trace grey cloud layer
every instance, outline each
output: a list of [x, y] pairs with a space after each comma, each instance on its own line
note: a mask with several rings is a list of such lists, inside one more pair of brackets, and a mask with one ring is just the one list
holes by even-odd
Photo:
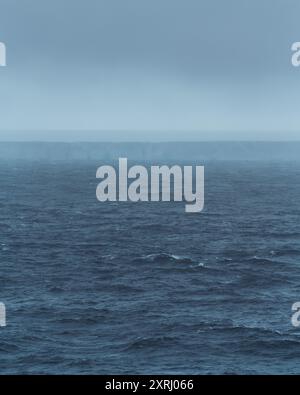
[[[261, 131], [274, 140], [281, 133], [295, 137], [298, 127], [297, 110], [300, 97], [300, 71], [292, 68], [290, 62], [290, 47], [292, 42], [300, 40], [300, 29], [297, 17], [300, 13], [299, 0], [147, 0], [66, 0], [62, 1], [14, 0], [0, 0], [0, 40], [5, 42], [8, 48], [8, 68], [0, 73], [1, 94], [0, 101], [1, 129], [75, 129], [199, 130], [206, 139], [216, 131], [224, 131], [224, 139], [230, 138], [230, 133], [240, 131], [242, 138], [256, 138]], [[2, 132], [3, 139], [8, 137]]]

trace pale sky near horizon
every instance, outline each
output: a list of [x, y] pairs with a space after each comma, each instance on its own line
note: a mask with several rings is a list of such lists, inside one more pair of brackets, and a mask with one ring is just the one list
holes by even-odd
[[0, 67], [0, 140], [107, 140], [108, 132], [102, 133], [95, 130], [124, 130], [115, 134], [117, 140], [135, 139], [140, 140], [162, 139], [160, 132], [169, 140], [197, 139], [210, 140], [300, 140], [299, 106], [300, 102], [300, 69], [291, 65], [291, 45], [300, 39], [300, 0], [83, 0], [0, 0], [0, 42], [5, 42], [7, 49], [7, 67]]

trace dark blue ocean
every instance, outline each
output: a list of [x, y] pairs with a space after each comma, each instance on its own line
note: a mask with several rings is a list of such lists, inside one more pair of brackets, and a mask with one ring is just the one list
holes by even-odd
[[300, 162], [269, 163], [257, 162], [209, 162], [205, 164], [205, 210], [199, 214], [185, 214], [184, 203], [100, 203], [96, 200], [96, 172], [99, 162], [55, 163], [20, 161], [2, 161], [0, 167], [0, 301], [7, 305], [7, 326], [0, 329], [0, 374], [217, 374], [300, 374], [300, 330], [291, 325], [291, 306], [300, 299]]

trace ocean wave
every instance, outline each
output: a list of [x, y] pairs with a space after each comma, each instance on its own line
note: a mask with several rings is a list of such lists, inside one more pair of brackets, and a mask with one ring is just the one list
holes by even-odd
[[173, 263], [172, 262], [187, 264], [190, 264], [197, 263], [196, 261], [189, 257], [176, 255], [167, 253], [152, 253], [154, 254], [149, 254], [141, 257], [142, 260], [145, 260], [151, 262], [156, 262], [160, 263], [167, 262]]
[[164, 335], [166, 336], [159, 336], [143, 337], [139, 337], [131, 341], [125, 346], [124, 351], [127, 351], [141, 349], [143, 350], [148, 348], [155, 349], [163, 347], [168, 347], [177, 343], [178, 341], [177, 337], [173, 336], [168, 336]]
[[283, 265], [287, 264], [285, 262], [274, 259], [267, 258], [254, 255], [253, 257], [249, 258], [248, 257], [245, 261], [248, 263], [258, 264], [266, 266], [271, 265], [271, 266], [278, 265]]

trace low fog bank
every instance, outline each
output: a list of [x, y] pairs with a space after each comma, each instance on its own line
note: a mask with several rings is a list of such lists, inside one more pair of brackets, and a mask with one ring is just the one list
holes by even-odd
[[0, 145], [0, 159], [7, 160], [58, 161], [92, 160], [116, 160], [121, 157], [126, 157], [130, 160], [147, 161], [163, 161], [167, 160], [178, 161], [236, 160], [261, 161], [274, 161], [278, 160], [291, 161], [300, 161], [300, 142], [186, 142], [154, 143], [107, 143], [103, 142], [91, 143], [63, 143], [29, 142], [2, 142]]

